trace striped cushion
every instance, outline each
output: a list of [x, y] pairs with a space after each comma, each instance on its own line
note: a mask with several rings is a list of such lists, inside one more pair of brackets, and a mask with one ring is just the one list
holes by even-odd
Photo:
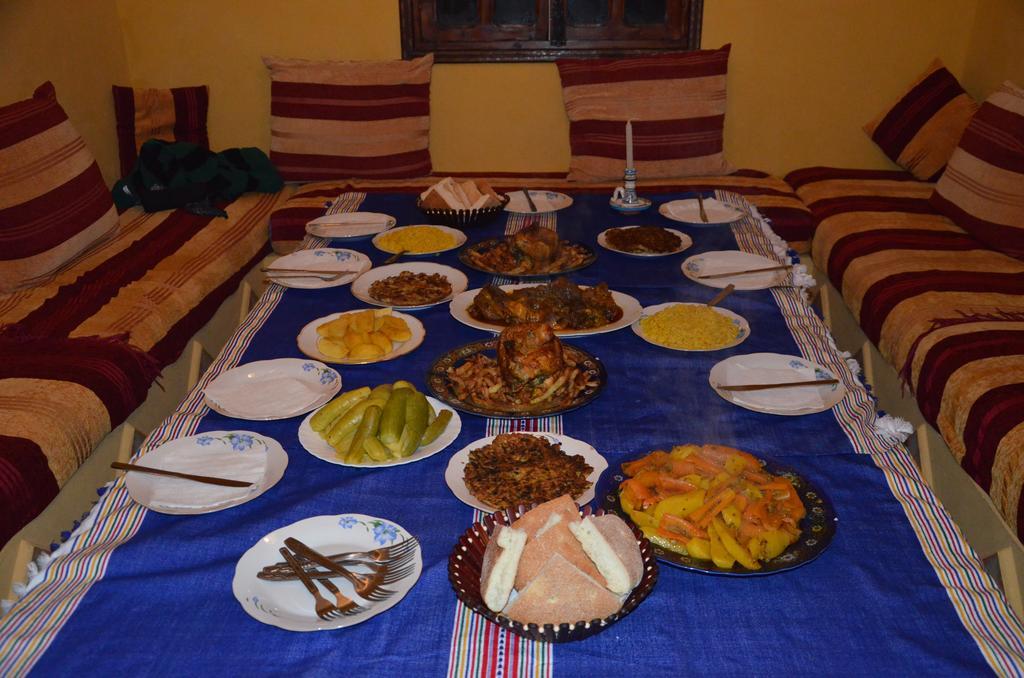
[[1007, 81], [984, 102], [965, 132], [931, 198], [932, 205], [976, 238], [993, 248], [1018, 259], [1024, 259], [1024, 90]]
[[325, 180], [347, 178], [405, 178], [423, 176], [432, 172], [429, 148], [429, 101], [433, 54], [409, 61], [337, 62], [263, 58], [271, 76], [271, 158], [286, 181]]
[[10, 291], [32, 285], [62, 266], [117, 226], [117, 214], [95, 159], [57, 101], [54, 87], [48, 81], [37, 89], [32, 98], [0, 108], [0, 291]]
[[954, 76], [936, 58], [927, 69], [894, 104], [865, 126], [864, 130], [889, 158], [912, 173], [917, 178], [926, 181], [937, 181], [971, 118], [977, 109], [977, 104], [964, 90]]
[[121, 170], [123, 176], [127, 176], [133, 168], [142, 144], [149, 139], [189, 142], [208, 148], [207, 116], [209, 99], [207, 85], [166, 89], [139, 89], [117, 86], [112, 87], [115, 109]]
[[817, 269], [827, 274], [864, 331], [885, 358], [905, 378], [925, 419], [936, 427], [965, 471], [986, 491], [1018, 537], [1024, 538], [1024, 483], [1020, 454], [1024, 447], [1024, 262], [997, 252], [970, 235], [929, 206], [933, 184], [913, 180], [908, 173], [818, 168], [800, 171], [798, 193], [820, 222], [814, 235], [812, 257]]
[[634, 160], [640, 179], [728, 174], [731, 170], [723, 154], [723, 129], [726, 106], [726, 78], [730, 44], [719, 49], [622, 60], [557, 60], [563, 96], [570, 123], [571, 162], [568, 179], [581, 181], [622, 178], [625, 162], [625, 122], [633, 120]]

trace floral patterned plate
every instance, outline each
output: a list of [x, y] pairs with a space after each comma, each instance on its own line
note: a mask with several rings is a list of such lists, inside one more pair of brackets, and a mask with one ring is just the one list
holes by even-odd
[[[268, 267], [267, 278], [281, 286], [302, 289], [318, 289], [342, 286], [350, 283], [363, 273], [372, 267], [372, 263], [366, 255], [354, 250], [329, 248], [299, 250], [274, 260]], [[286, 277], [274, 277], [274, 269], [297, 269], [328, 272], [335, 271], [352, 271], [336, 279], [330, 280], [315, 277], [302, 277], [302, 274], [282, 271], [281, 275]]]
[[674, 306], [693, 306], [700, 307], [706, 305], [699, 303], [677, 302], [669, 302], [643, 308], [641, 315], [631, 326], [632, 331], [638, 336], [649, 343], [676, 351], [697, 352], [714, 351], [734, 347], [747, 339], [751, 332], [749, 324], [743, 317], [727, 309], [716, 306], [711, 309], [728, 320], [737, 328], [737, 335], [730, 343], [713, 348], [703, 349], [693, 349], [679, 348], [662, 343], [646, 335], [641, 323], [645, 319]]
[[205, 387], [204, 394], [207, 405], [216, 412], [229, 417], [248, 420], [273, 420], [295, 417], [317, 409], [328, 401], [341, 389], [341, 377], [337, 371], [318, 361], [306, 359], [281, 358], [243, 364], [220, 374]]
[[427, 401], [437, 414], [445, 410], [452, 410], [452, 418], [443, 432], [432, 442], [415, 450], [410, 456], [381, 462], [369, 462], [356, 464], [345, 462], [325, 439], [311, 428], [310, 421], [316, 412], [312, 412], [299, 424], [298, 439], [303, 448], [315, 457], [332, 464], [355, 467], [385, 467], [402, 465], [419, 461], [435, 454], [448, 447], [459, 435], [462, 425], [461, 418], [455, 410], [432, 397], [427, 397]]
[[252, 482], [252, 487], [233, 488], [150, 474], [129, 472], [125, 476], [127, 490], [135, 501], [157, 512], [179, 515], [194, 515], [224, 510], [255, 499], [271, 488], [281, 479], [288, 464], [288, 456], [277, 440], [249, 431], [209, 431], [201, 434], [175, 439], [132, 461], [144, 466], [187, 473]]
[[363, 612], [326, 621], [315, 615], [315, 601], [300, 581], [270, 581], [257, 578], [257, 574], [264, 566], [282, 561], [279, 551], [287, 537], [294, 537], [323, 554], [369, 550], [398, 543], [414, 537], [401, 526], [388, 520], [359, 514], [343, 514], [311, 517], [275, 530], [259, 540], [238, 560], [232, 585], [234, 595], [246, 613], [258, 621], [290, 631], [320, 631], [351, 626], [367, 620], [397, 605], [419, 579], [422, 569], [421, 549], [417, 545], [413, 572], [387, 586], [397, 594], [383, 601], [366, 601], [356, 596], [351, 584], [341, 577], [332, 580], [344, 594], [366, 608]]
[[787, 416], [796, 416], [820, 412], [830, 409], [840, 402], [846, 393], [846, 387], [841, 383], [747, 391], [736, 391], [720, 388], [724, 385], [762, 384], [835, 379], [835, 374], [818, 364], [798, 356], [773, 353], [754, 353], [730, 357], [716, 364], [709, 373], [709, 383], [718, 395], [727, 401], [743, 408], [758, 412]]

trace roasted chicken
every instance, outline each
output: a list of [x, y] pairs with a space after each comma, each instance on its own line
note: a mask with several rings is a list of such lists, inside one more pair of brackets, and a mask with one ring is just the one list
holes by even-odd
[[528, 384], [540, 383], [545, 379], [562, 371], [565, 366], [561, 343], [554, 334], [550, 327], [541, 323], [525, 323], [508, 328], [500, 334], [497, 349], [497, 359], [501, 375], [511, 390], [516, 390]]
[[560, 278], [550, 283], [507, 292], [494, 285], [488, 285], [481, 289], [468, 309], [471, 316], [482, 321], [503, 325], [543, 322], [549, 324], [556, 330], [578, 330], [599, 327], [615, 321], [622, 317], [623, 311], [615, 302], [605, 282], [593, 287], [582, 288], [565, 278]]

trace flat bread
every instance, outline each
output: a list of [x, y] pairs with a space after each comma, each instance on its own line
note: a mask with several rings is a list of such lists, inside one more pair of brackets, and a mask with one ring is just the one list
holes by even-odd
[[534, 537], [539, 529], [547, 523], [550, 515], [559, 513], [566, 522], [575, 522], [580, 520], [578, 507], [569, 495], [564, 495], [540, 504], [512, 523], [512, 527], [525, 531], [530, 538]]
[[602, 619], [618, 611], [621, 606], [620, 598], [613, 594], [592, 578], [586, 575], [561, 555], [556, 553], [544, 565], [542, 570], [505, 610], [504, 614], [510, 618], [524, 624], [534, 623], [540, 625], [570, 623]]
[[549, 514], [549, 520], [535, 532], [534, 536], [528, 539], [521, 558], [515, 580], [515, 588], [522, 592], [543, 569], [551, 556], [557, 553], [586, 575], [600, 582], [605, 581], [598, 569], [585, 552], [568, 527], [579, 522], [579, 515], [575, 513], [575, 521], [566, 521], [560, 513]]
[[592, 516], [568, 527], [605, 580], [607, 588], [614, 593], [624, 595], [630, 592], [640, 581], [643, 570], [643, 561], [635, 538], [631, 530], [618, 516], [609, 514], [601, 516]]
[[481, 568], [481, 594], [486, 605], [493, 611], [500, 612], [508, 602], [514, 583], [519, 561], [528, 537], [524, 531], [498, 524], [486, 548]]

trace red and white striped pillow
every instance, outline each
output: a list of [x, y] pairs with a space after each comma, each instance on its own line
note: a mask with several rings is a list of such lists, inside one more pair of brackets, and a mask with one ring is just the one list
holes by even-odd
[[570, 123], [571, 161], [568, 180], [591, 181], [621, 178], [625, 165], [625, 122], [632, 120], [635, 165], [640, 179], [728, 174], [732, 171], [724, 156], [724, 120], [726, 108], [726, 78], [731, 44], [718, 49], [629, 59], [557, 60], [564, 101]]
[[409, 178], [429, 175], [432, 169], [429, 148], [429, 101], [433, 54], [409, 61], [334, 62], [293, 59], [263, 58], [271, 76], [271, 159], [286, 181], [307, 181], [352, 178]]
[[120, 161], [122, 176], [127, 176], [134, 167], [142, 144], [149, 139], [161, 139], [166, 141], [194, 143], [204, 148], [209, 148], [207, 125], [209, 98], [208, 88], [204, 85], [163, 89], [141, 89], [114, 85], [112, 89], [115, 109]]
[[917, 178], [923, 181], [937, 181], [965, 129], [978, 107], [976, 103], [964, 90], [958, 81], [943, 65], [939, 59], [935, 59], [929, 66], [892, 105], [864, 126], [864, 130], [889, 158], [912, 173]]
[[57, 101], [53, 85], [48, 82], [39, 87], [32, 98], [0, 108], [0, 291], [9, 292], [41, 281], [116, 227], [118, 218], [112, 199], [95, 159]]
[[1024, 90], [1008, 80], [983, 103], [967, 127], [930, 199], [932, 205], [977, 239], [992, 248], [1024, 261]]

